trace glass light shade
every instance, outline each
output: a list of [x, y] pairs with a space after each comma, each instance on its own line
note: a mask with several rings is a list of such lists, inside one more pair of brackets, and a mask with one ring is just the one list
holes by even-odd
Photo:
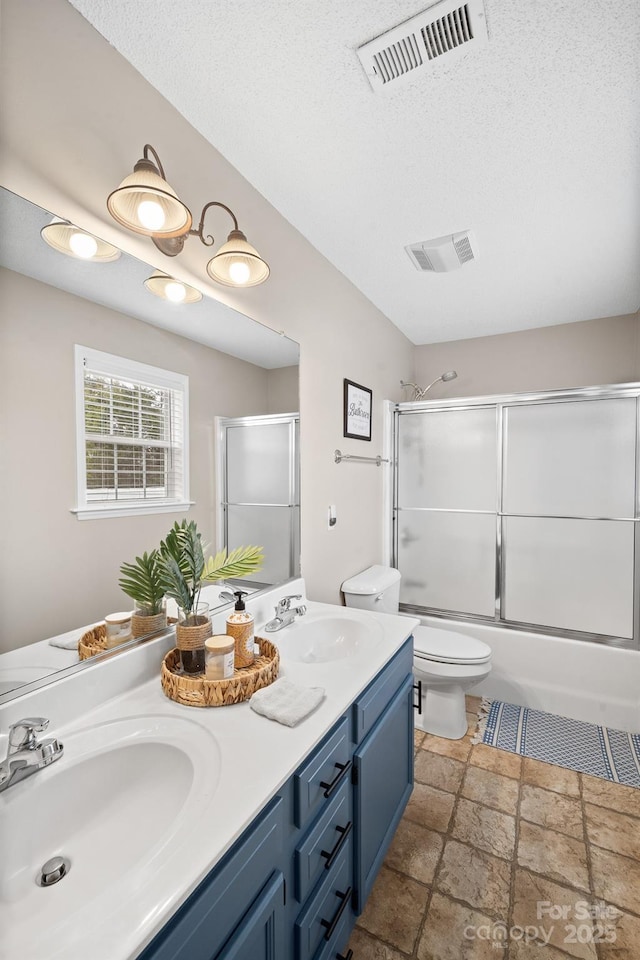
[[109, 211], [116, 221], [130, 230], [147, 236], [168, 237], [177, 237], [187, 232], [192, 226], [192, 216], [188, 208], [182, 203], [173, 189], [149, 163], [144, 165], [136, 164], [137, 169], [123, 180], [119, 187], [108, 196], [107, 205]]
[[270, 271], [269, 266], [259, 255], [256, 249], [248, 243], [243, 233], [238, 230], [234, 230], [229, 235], [228, 241], [221, 246], [216, 256], [211, 259], [207, 265], [207, 272], [212, 279], [220, 283], [236, 287], [246, 287], [260, 284], [268, 278]]
[[197, 302], [202, 299], [202, 293], [195, 288], [157, 270], [147, 279], [144, 282], [145, 287], [154, 295], [173, 303], [187, 304]]
[[120, 258], [120, 250], [114, 246], [101, 240], [65, 221], [55, 217], [51, 222], [41, 230], [41, 235], [47, 244], [57, 251], [71, 257], [89, 262], [110, 262]]

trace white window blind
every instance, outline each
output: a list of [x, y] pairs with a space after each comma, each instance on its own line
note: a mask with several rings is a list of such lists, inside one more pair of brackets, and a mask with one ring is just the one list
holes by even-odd
[[188, 378], [182, 375], [76, 345], [76, 374], [78, 461], [78, 517], [88, 517], [183, 510], [188, 506]]

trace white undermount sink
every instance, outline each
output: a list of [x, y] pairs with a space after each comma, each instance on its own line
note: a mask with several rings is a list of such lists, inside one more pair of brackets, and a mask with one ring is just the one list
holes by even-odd
[[346, 616], [307, 615], [300, 618], [281, 630], [270, 635], [278, 647], [283, 658], [308, 664], [316, 664], [349, 658], [363, 654], [379, 643], [383, 636], [383, 629], [373, 618], [369, 619], [355, 615]]
[[[69, 942], [74, 926], [95, 900], [101, 913], [115, 913], [123, 898], [135, 894], [135, 889], [150, 883], [170, 857], [186, 843], [220, 784], [220, 751], [215, 737], [200, 726], [186, 718], [153, 715], [115, 720], [75, 731], [61, 738], [65, 752], [59, 760], [0, 793], [0, 832], [3, 853], [0, 859], [0, 908], [4, 918], [0, 940], [0, 958], [58, 957], [56, 944]], [[68, 861], [68, 873], [52, 887], [38, 885], [42, 865], [56, 855]]]

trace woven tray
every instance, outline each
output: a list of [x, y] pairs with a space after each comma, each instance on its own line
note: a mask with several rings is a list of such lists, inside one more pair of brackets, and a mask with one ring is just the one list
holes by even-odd
[[[107, 650], [106, 637], [106, 625], [103, 622], [83, 634], [78, 643], [78, 652], [80, 660], [84, 660]], [[175, 618], [168, 618], [167, 622], [169, 626], [176, 623]], [[150, 638], [157, 635], [165, 627], [161, 627], [156, 633], [149, 634]], [[110, 649], [117, 651], [117, 646]], [[142, 639], [133, 637], [131, 639]]]
[[85, 660], [99, 653], [103, 652], [107, 649], [106, 642], [106, 625], [102, 623], [83, 634], [78, 643], [78, 652], [80, 660]]
[[249, 699], [256, 690], [268, 686], [277, 678], [279, 670], [279, 651], [270, 641], [256, 637], [261, 652], [250, 666], [236, 669], [233, 677], [221, 680], [208, 680], [204, 677], [191, 677], [178, 673], [180, 658], [179, 651], [175, 648], [164, 656], [161, 671], [161, 685], [166, 696], [184, 705], [200, 707], [218, 707], [242, 702]]

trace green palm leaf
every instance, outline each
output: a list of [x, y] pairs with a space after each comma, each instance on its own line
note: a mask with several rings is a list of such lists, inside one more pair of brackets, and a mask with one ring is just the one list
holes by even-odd
[[136, 557], [134, 563], [123, 563], [120, 568], [121, 577], [118, 584], [125, 594], [142, 606], [149, 607], [152, 614], [160, 612], [160, 604], [165, 594], [160, 575], [158, 550], [152, 550], [149, 554], [145, 553], [140, 557]]
[[230, 578], [240, 578], [259, 571], [263, 567], [264, 557], [263, 548], [256, 546], [237, 547], [228, 554], [225, 547], [213, 557], [209, 557], [205, 564], [202, 579], [209, 582]]

